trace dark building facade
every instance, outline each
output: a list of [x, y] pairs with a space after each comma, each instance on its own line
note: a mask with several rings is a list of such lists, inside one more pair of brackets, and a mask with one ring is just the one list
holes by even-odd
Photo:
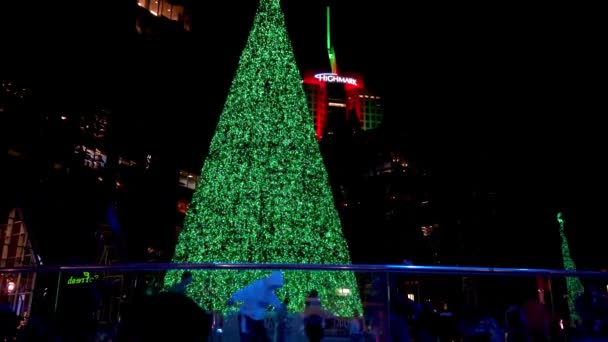
[[[98, 263], [104, 250], [104, 238], [113, 240], [115, 259], [128, 260], [144, 260], [148, 244], [157, 249], [167, 249], [161, 242], [173, 238], [174, 225], [175, 191], [177, 172], [172, 160], [152, 151], [144, 149], [134, 150], [128, 146], [127, 141], [117, 135], [119, 125], [108, 108], [84, 105], [76, 109], [48, 108], [37, 98], [29, 98], [10, 91], [11, 95], [4, 94], [1, 100], [3, 127], [8, 128], [5, 135], [8, 139], [3, 147], [2, 162], [7, 168], [2, 180], [4, 191], [2, 198], [3, 208], [21, 207], [31, 233], [31, 237], [43, 260], [48, 263]], [[27, 93], [28, 87], [20, 85], [22, 92]]]

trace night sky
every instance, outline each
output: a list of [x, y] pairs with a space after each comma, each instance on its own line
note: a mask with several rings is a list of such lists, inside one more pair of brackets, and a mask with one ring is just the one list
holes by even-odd
[[[486, 184], [500, 193], [512, 214], [513, 231], [535, 237], [526, 244], [542, 244], [542, 236], [534, 235], [534, 228], [553, 224], [556, 210], [565, 210], [577, 228], [575, 235], [589, 244], [588, 259], [594, 259], [603, 242], [594, 236], [607, 228], [603, 213], [606, 203], [604, 122], [605, 104], [600, 101], [606, 67], [600, 67], [599, 25], [593, 8], [510, 4], [424, 5], [391, 1], [363, 1], [335, 0], [333, 5], [332, 32], [339, 70], [364, 74], [367, 86], [385, 97], [387, 123], [395, 134], [410, 136], [435, 170], [456, 183], [464, 180]], [[201, 166], [255, 13], [257, 1], [214, 1], [214, 9], [197, 8], [196, 33], [192, 37], [149, 41], [136, 40], [129, 32], [134, 24], [129, 14], [129, 5], [110, 2], [79, 2], [77, 11], [71, 4], [59, 2], [37, 6], [16, 3], [0, 10], [1, 73], [30, 83], [49, 108], [78, 110], [84, 106], [102, 105], [110, 109], [123, 128], [121, 136], [127, 144], [145, 146], [161, 151], [171, 150], [194, 169]], [[296, 57], [301, 69], [327, 69], [324, 0], [291, 0], [282, 2]]]

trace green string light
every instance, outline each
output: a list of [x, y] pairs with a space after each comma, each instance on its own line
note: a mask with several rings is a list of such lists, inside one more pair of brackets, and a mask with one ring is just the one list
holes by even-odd
[[[566, 283], [568, 295], [568, 307], [570, 315], [570, 323], [572, 327], [581, 320], [575, 304], [577, 298], [584, 292], [584, 288], [579, 278], [575, 277], [566, 277]], [[557, 215], [557, 220], [560, 227], [561, 247], [564, 270], [576, 270], [576, 265], [570, 254], [568, 241], [565, 233], [563, 216], [560, 211]]]
[[[247, 43], [244, 49], [214, 136], [175, 251], [174, 262], [350, 264], [350, 256], [333, 199], [326, 169], [319, 149], [301, 80], [287, 31], [279, 0], [261, 0]], [[285, 286], [277, 292], [280, 298], [290, 296], [289, 311], [302, 311], [307, 292], [316, 288], [325, 307], [338, 315], [351, 316], [355, 309], [361, 312], [361, 302], [354, 272], [330, 271], [284, 271]], [[225, 312], [232, 309], [224, 305], [233, 292], [249, 283], [270, 273], [270, 271], [221, 271], [193, 271], [193, 281], [186, 293], [206, 308]], [[169, 271], [165, 277], [165, 286], [170, 286], [179, 280], [182, 271]]]

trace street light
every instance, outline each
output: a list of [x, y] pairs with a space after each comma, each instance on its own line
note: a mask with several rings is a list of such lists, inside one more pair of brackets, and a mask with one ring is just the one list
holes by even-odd
[[15, 282], [11, 280], [10, 279], [7, 283], [7, 289], [9, 294], [13, 293], [15, 289]]

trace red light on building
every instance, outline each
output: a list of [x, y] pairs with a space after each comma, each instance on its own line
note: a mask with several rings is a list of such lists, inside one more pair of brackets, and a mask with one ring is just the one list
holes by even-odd
[[180, 199], [177, 203], [177, 211], [185, 215], [186, 214], [189, 207], [189, 203], [188, 201], [184, 199]]
[[364, 88], [362, 76], [347, 74], [323, 73], [307, 73], [303, 80], [303, 84], [318, 84], [318, 85], [330, 83], [343, 84], [346, 90], [353, 89], [362, 89]]
[[[360, 75], [352, 74], [339, 74], [331, 72], [318, 72], [306, 71], [302, 82], [308, 95], [312, 113], [314, 117], [314, 126], [318, 141], [321, 140], [326, 128], [330, 107], [341, 107], [346, 108], [346, 115], [352, 112], [356, 115], [359, 121], [363, 120], [362, 113], [362, 105], [360, 95], [364, 90], [363, 79]], [[339, 87], [343, 88], [344, 92], [338, 98], [333, 93]]]

